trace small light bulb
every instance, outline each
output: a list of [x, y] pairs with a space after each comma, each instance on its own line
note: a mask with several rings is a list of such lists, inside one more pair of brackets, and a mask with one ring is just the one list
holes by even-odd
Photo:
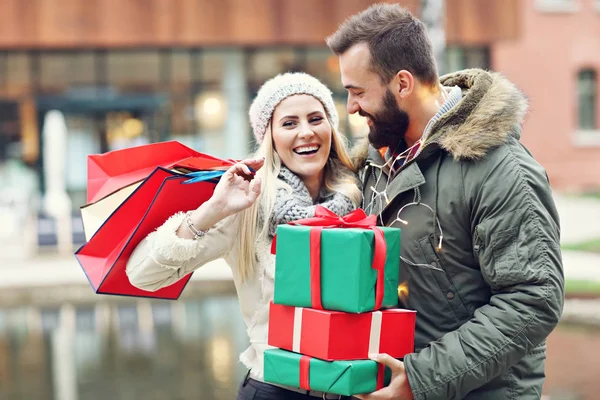
[[398, 293], [398, 297], [402, 299], [406, 299], [408, 297], [409, 291], [408, 285], [406, 281], [400, 284], [397, 291]]

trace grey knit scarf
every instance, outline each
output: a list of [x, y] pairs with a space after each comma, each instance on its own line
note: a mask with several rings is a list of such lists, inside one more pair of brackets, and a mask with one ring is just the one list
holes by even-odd
[[300, 178], [287, 168], [282, 165], [278, 178], [292, 188], [291, 193], [284, 185], [278, 188], [275, 202], [269, 225], [269, 236], [274, 237], [278, 225], [301, 219], [313, 217], [315, 212], [315, 207], [317, 204], [325, 207], [342, 217], [357, 208], [348, 197], [341, 193], [337, 192], [329, 192], [323, 187], [316, 202], [313, 201], [306, 187]]

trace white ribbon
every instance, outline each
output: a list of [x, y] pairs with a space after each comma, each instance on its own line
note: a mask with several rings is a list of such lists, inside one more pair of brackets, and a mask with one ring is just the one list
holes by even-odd
[[293, 352], [300, 353], [301, 332], [302, 330], [302, 319], [303, 307], [296, 307], [294, 315], [293, 336], [293, 344], [292, 348]]
[[380, 354], [380, 342], [382, 319], [382, 311], [376, 311], [372, 313], [371, 325], [369, 343], [368, 354]]

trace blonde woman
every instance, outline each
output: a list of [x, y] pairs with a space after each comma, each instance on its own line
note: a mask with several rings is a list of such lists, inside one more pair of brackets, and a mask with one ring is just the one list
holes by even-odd
[[344, 138], [338, 131], [338, 116], [330, 90], [312, 76], [302, 73], [287, 73], [269, 80], [262, 86], [250, 108], [249, 115], [255, 137], [259, 147], [252, 159], [245, 160], [230, 168], [221, 179], [211, 198], [195, 210], [174, 215], [142, 241], [131, 256], [127, 265], [127, 274], [132, 284], [141, 289], [153, 291], [171, 284], [210, 261], [223, 257], [232, 270], [242, 313], [246, 324], [251, 345], [239, 358], [250, 371], [239, 388], [238, 399], [292, 399], [324, 397], [323, 393], [273, 385], [263, 382], [263, 351], [269, 347], [267, 343], [269, 303], [273, 298], [274, 278], [274, 256], [270, 254], [270, 247], [277, 225], [314, 215], [315, 205], [320, 204], [340, 215], [348, 214], [360, 203], [361, 195], [348, 153]]

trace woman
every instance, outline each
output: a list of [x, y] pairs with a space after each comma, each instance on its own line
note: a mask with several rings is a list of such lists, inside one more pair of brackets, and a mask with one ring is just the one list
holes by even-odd
[[338, 130], [338, 114], [330, 91], [314, 77], [303, 73], [288, 73], [269, 80], [262, 86], [250, 108], [249, 114], [254, 134], [259, 147], [254, 157], [232, 166], [222, 177], [211, 198], [195, 210], [187, 213], [176, 213], [140, 243], [128, 261], [127, 274], [132, 284], [141, 289], [153, 291], [171, 284], [210, 261], [223, 257], [232, 269], [233, 277], [251, 345], [239, 358], [250, 371], [240, 388], [237, 399], [293, 399], [322, 397], [323, 393], [311, 392], [263, 383], [263, 352], [269, 347], [267, 343], [269, 303], [273, 298], [274, 278], [274, 256], [270, 254], [270, 247], [277, 225], [313, 216], [316, 204], [323, 205], [339, 215], [346, 215], [359, 204], [361, 196], [343, 137]]

